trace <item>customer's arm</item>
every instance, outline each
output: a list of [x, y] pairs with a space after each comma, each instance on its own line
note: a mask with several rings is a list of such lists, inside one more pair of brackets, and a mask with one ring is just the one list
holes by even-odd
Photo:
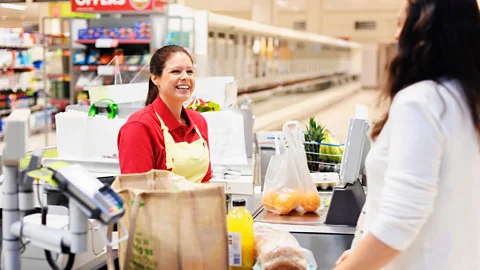
[[443, 135], [438, 121], [427, 104], [423, 104], [417, 101], [410, 100], [408, 96], [399, 96], [392, 105], [390, 112], [388, 124], [389, 155], [388, 166], [385, 177], [385, 185], [382, 191], [379, 216], [370, 229], [367, 235], [343, 262], [338, 265], [338, 269], [379, 269], [389, 263], [399, 253], [406, 250], [416, 237], [425, 222], [433, 210], [434, 202], [436, 196], [443, 146]]

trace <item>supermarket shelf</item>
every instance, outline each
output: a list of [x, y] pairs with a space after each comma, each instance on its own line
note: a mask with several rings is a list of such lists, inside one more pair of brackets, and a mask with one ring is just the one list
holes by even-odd
[[[138, 39], [134, 40], [117, 40], [115, 41], [119, 43], [117, 44], [143, 44], [147, 45], [150, 44], [150, 40], [146, 39]], [[93, 40], [77, 40], [76, 42], [80, 44], [87, 44], [85, 45], [91, 44], [96, 44], [96, 39], [91, 39]]]
[[81, 87], [77, 86], [76, 88], [75, 86], [75, 91], [81, 92], [82, 91], [88, 91], [88, 87]]
[[[22, 109], [29, 108], [32, 113], [44, 110], [44, 107], [40, 105], [33, 105], [29, 107], [18, 107], [18, 109]], [[0, 111], [0, 115], [4, 115], [9, 114], [11, 113], [13, 109], [1, 109]]]
[[48, 74], [47, 77], [49, 79], [65, 80], [69, 80], [70, 79], [70, 75], [68, 74]]
[[70, 49], [70, 46], [68, 44], [64, 44], [62, 45], [49, 45], [45, 46], [45, 48], [50, 50], [61, 49]]
[[36, 70], [35, 67], [31, 66], [19, 66], [15, 67], [3, 67], [2, 70], [5, 71], [13, 70], [14, 71], [25, 72], [30, 71], [34, 71]]
[[47, 50], [56, 50], [60, 49], [65, 50], [81, 50], [86, 49], [86, 46], [81, 44], [77, 44], [75, 43], [71, 46], [67, 44], [51, 45], [46, 45], [45, 48]]
[[38, 87], [36, 88], [28, 86], [29, 87], [16, 87], [4, 86], [0, 86], [0, 91], [5, 91], [22, 92], [31, 91], [35, 92], [39, 92], [44, 90], [43, 87]]
[[0, 49], [4, 49], [19, 50], [27, 50], [32, 48], [33, 46], [16, 45], [0, 45]]
[[[84, 71], [95, 71], [99, 69], [99, 66], [95, 65], [77, 65], [73, 67], [75, 70]], [[123, 71], [140, 71], [145, 67], [143, 66], [119, 66], [120, 70]]]

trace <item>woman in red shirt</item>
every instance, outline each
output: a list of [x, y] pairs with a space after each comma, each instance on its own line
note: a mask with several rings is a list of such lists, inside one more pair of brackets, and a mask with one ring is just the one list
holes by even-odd
[[211, 167], [209, 155], [208, 134], [208, 128], [205, 119], [197, 112], [184, 108], [183, 104], [191, 95], [195, 86], [195, 80], [193, 64], [193, 60], [189, 53], [182, 47], [174, 45], [169, 45], [161, 48], [155, 52], [150, 61], [150, 74], [149, 89], [145, 107], [132, 115], [121, 129], [118, 136], [118, 141], [120, 168], [122, 174], [141, 173], [146, 172], [152, 169], [169, 170], [194, 182], [208, 182], [211, 178]]

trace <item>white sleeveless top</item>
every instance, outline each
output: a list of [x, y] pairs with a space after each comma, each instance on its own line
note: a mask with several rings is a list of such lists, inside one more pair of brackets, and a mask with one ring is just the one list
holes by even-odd
[[361, 238], [369, 232], [394, 249], [403, 252], [383, 269], [427, 270], [458, 269], [467, 270], [480, 268], [480, 154], [479, 137], [473, 126], [470, 114], [462, 96], [459, 85], [454, 82], [444, 82], [446, 88], [431, 81], [425, 81], [413, 85], [403, 90], [395, 97], [390, 110], [389, 119], [380, 135], [373, 144], [366, 161], [366, 170], [368, 182], [368, 191], [367, 200], [357, 226], [357, 232], [351, 248], [355, 248]]

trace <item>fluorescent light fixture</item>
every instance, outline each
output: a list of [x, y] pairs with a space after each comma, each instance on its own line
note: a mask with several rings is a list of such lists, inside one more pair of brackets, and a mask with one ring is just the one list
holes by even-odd
[[288, 5], [288, 3], [283, 0], [277, 0], [276, 3], [278, 5], [283, 7], [287, 7]]
[[13, 4], [2, 3], [1, 5], [0, 3], [0, 7], [10, 9], [18, 10], [22, 10], [22, 11], [26, 10], [26, 6], [19, 5]]

